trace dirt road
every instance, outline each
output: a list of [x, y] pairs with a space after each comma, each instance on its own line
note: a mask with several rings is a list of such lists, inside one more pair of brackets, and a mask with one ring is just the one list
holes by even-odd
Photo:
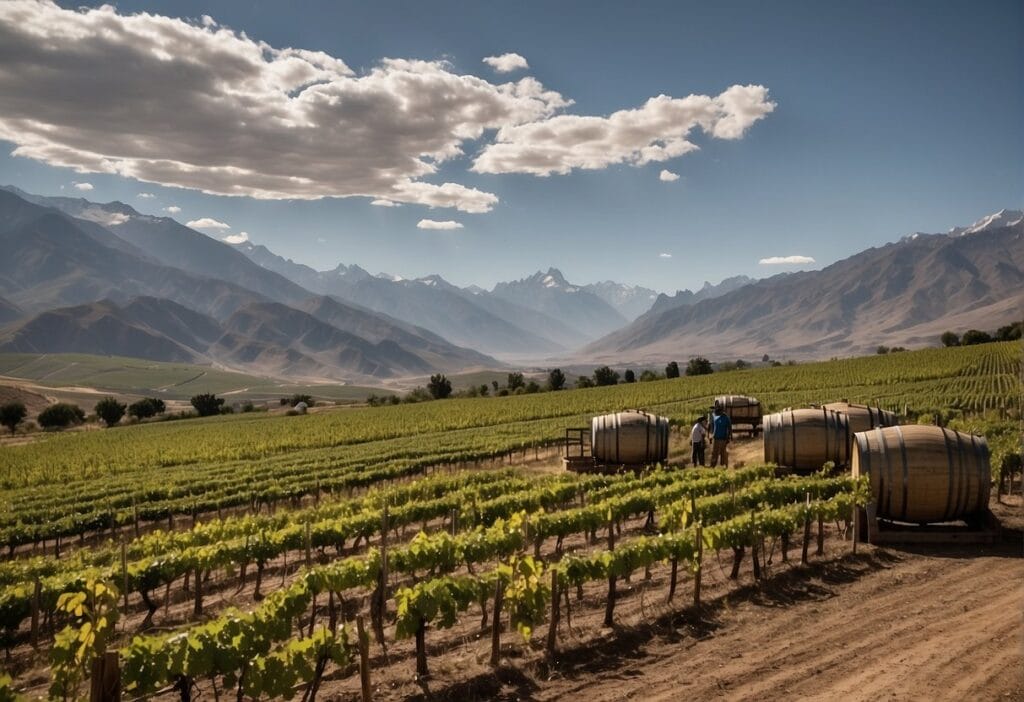
[[1024, 700], [1024, 562], [1012, 548], [1006, 553], [969, 554], [915, 553], [876, 550], [869, 556], [854, 558], [821, 569], [819, 576], [803, 583], [785, 576], [761, 593], [720, 606], [705, 632], [692, 632], [678, 640], [655, 635], [618, 668], [588, 670], [585, 664], [570, 678], [540, 689], [535, 699], [642, 700], [714, 699], [723, 700]]

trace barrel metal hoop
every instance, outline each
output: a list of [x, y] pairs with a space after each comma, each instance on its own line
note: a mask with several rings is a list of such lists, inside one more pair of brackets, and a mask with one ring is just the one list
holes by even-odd
[[618, 463], [621, 461], [620, 452], [620, 444], [621, 422], [619, 413], [615, 413], [613, 416], [613, 424], [615, 440], [615, 462]]
[[797, 452], [796, 429], [795, 414], [792, 410], [789, 414], [791, 428], [792, 444], [792, 449], [791, 464], [793, 467], [797, 467]]
[[943, 515], [943, 521], [949, 520], [953, 514], [952, 510], [953, 506], [952, 502], [953, 498], [954, 472], [952, 448], [947, 430], [944, 427], [942, 430], [943, 438], [947, 453], [948, 477], [946, 506]]
[[882, 454], [885, 458], [886, 463], [887, 481], [887, 487], [886, 498], [883, 513], [891, 518], [892, 512], [892, 496], [893, 474], [891, 455], [888, 450], [887, 444], [884, 433], [879, 427], [878, 431], [880, 439]]
[[955, 510], [954, 515], [960, 515], [965, 511], [968, 497], [966, 493], [967, 489], [965, 482], [966, 475], [964, 449], [962, 438], [959, 432], [953, 431], [954, 435], [956, 439], [958, 460], [957, 493], [955, 503]]
[[985, 509], [984, 496], [988, 491], [983, 488], [984, 484], [988, 481], [984, 473], [985, 464], [987, 461], [987, 447], [980, 442], [976, 441], [978, 437], [972, 434], [971, 437], [971, 443], [977, 467], [978, 479], [978, 496], [975, 513], [980, 514]]
[[907, 516], [908, 491], [909, 477], [909, 470], [907, 458], [907, 452], [903, 434], [901, 428], [897, 426], [895, 429], [898, 437], [903, 465], [903, 489], [901, 511], [901, 520], [906, 522]]

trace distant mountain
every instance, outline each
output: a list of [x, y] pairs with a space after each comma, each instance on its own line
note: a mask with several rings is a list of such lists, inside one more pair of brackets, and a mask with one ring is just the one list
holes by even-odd
[[568, 282], [559, 270], [551, 268], [546, 272], [539, 271], [530, 277], [515, 281], [497, 284], [491, 293], [495, 296], [540, 312], [571, 328], [578, 330], [583, 336], [582, 341], [606, 334], [628, 323], [627, 318], [595, 294]]
[[[178, 342], [160, 331], [134, 318], [133, 314], [108, 300], [49, 311], [0, 331], [0, 352], [45, 353], [75, 352], [92, 354], [129, 356], [159, 361], [178, 362], [194, 362], [204, 360], [196, 350]], [[164, 301], [168, 306], [175, 304]]]
[[[0, 352], [49, 353], [68, 352], [126, 356], [161, 361], [207, 363], [281, 377], [300, 378], [371, 379], [422, 375], [439, 370], [451, 370], [497, 365], [494, 360], [470, 350], [456, 349], [440, 338], [421, 338], [414, 328], [391, 328], [368, 313], [356, 312], [329, 298], [309, 300], [310, 307], [321, 313], [329, 309], [338, 323], [365, 314], [363, 325], [377, 324], [369, 339], [350, 333], [308, 312], [272, 302], [256, 302], [236, 310], [222, 323], [165, 299], [140, 297], [121, 305], [109, 300], [46, 311], [32, 318], [0, 329]], [[408, 350], [423, 345], [425, 351]]]
[[743, 275], [739, 275], [722, 280], [717, 286], [706, 281], [700, 290], [695, 293], [687, 289], [678, 291], [673, 296], [660, 295], [650, 308], [651, 312], [660, 312], [675, 307], [695, 304], [703, 300], [721, 296], [755, 282], [753, 278]]
[[[115, 353], [153, 359], [213, 362], [265, 373], [300, 374], [307, 378], [394, 377], [501, 365], [495, 359], [470, 349], [458, 347], [425, 329], [338, 301], [317, 302], [309, 292], [281, 276], [258, 266], [235, 250], [176, 224], [147, 229], [163, 247], [167, 232], [179, 227], [184, 247], [206, 252], [213, 261], [223, 256], [236, 276], [296, 300], [290, 307], [236, 284], [159, 263], [134, 244], [113, 235], [106, 227], [27, 200], [6, 189], [0, 192], [0, 300], [0, 319], [21, 318], [0, 331], [0, 344], [4, 349], [43, 352]], [[114, 208], [99, 209], [100, 214], [115, 212]]]
[[309, 296], [309, 291], [280, 274], [255, 264], [249, 257], [238, 251], [232, 246], [187, 227], [168, 217], [156, 217], [139, 213], [131, 206], [118, 202], [100, 204], [77, 198], [34, 196], [9, 186], [6, 189], [38, 205], [57, 209], [72, 217], [97, 224], [133, 247], [129, 252], [137, 255], [141, 253], [155, 261], [191, 273], [222, 280], [241, 286], [270, 299], [291, 304], [300, 302]]
[[357, 265], [339, 265], [332, 270], [318, 271], [275, 254], [262, 245], [246, 242], [235, 246], [258, 265], [282, 275], [310, 290], [325, 295], [331, 295], [345, 301], [428, 329], [458, 345], [475, 348], [487, 353], [509, 356], [519, 354], [541, 354], [564, 350], [572, 337], [562, 333], [555, 321], [536, 312], [487, 295], [480, 297], [452, 285], [438, 275], [410, 281], [396, 276], [372, 275]]
[[0, 259], [0, 295], [30, 315], [60, 307], [72, 306], [104, 299], [123, 301], [139, 296], [166, 298], [208, 315], [224, 318], [241, 306], [266, 299], [254, 292], [221, 280], [193, 275], [133, 254], [125, 248], [129, 245], [90, 222], [73, 218], [57, 210], [31, 203], [8, 191], [0, 190], [0, 249], [4, 254]]
[[582, 286], [583, 290], [595, 294], [614, 308], [630, 321], [649, 310], [658, 296], [657, 292], [648, 288], [618, 283], [611, 281], [604, 281], [597, 283]]
[[23, 316], [22, 310], [12, 303], [0, 297], [0, 326], [4, 325], [19, 319]]
[[987, 216], [966, 227], [956, 227], [950, 230], [949, 234], [953, 236], [967, 235], [1004, 227], [1013, 226], [1024, 221], [1024, 213], [1020, 210], [1015, 210], [1003, 209], [996, 213]]
[[784, 274], [751, 283], [724, 295], [692, 304], [652, 310], [628, 326], [582, 349], [580, 356], [592, 359], [660, 360], [698, 354], [727, 359], [757, 357], [764, 353], [810, 358], [869, 353], [879, 345], [935, 345], [942, 331], [968, 328], [992, 329], [1020, 318], [1024, 307], [1024, 220], [1002, 227], [994, 217], [989, 224], [933, 235], [919, 234], [882, 247], [869, 249], [818, 271]]

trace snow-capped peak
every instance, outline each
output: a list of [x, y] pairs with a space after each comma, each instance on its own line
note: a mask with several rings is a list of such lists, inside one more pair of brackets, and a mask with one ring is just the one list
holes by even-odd
[[949, 231], [949, 236], [960, 236], [974, 234], [985, 231], [998, 228], [1016, 225], [1024, 221], [1024, 213], [1020, 210], [1003, 209], [998, 212], [986, 216], [967, 227], [955, 227]]

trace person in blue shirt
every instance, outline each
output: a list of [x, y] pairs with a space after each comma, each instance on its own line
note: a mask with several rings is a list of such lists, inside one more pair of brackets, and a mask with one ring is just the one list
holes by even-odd
[[711, 432], [713, 442], [712, 445], [712, 452], [710, 464], [712, 468], [717, 466], [720, 461], [723, 467], [728, 467], [728, 443], [731, 438], [732, 427], [730, 418], [720, 408], [714, 407], [713, 414]]

